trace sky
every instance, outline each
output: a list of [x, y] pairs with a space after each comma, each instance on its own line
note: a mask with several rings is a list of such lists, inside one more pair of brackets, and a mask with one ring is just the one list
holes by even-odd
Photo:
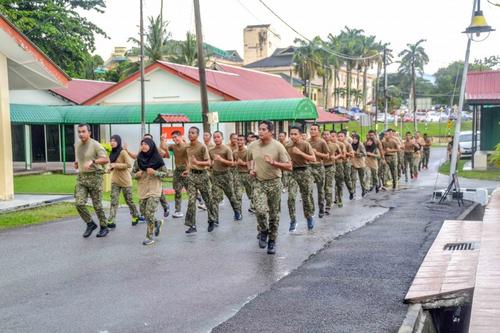
[[[329, 33], [336, 34], [345, 26], [364, 30], [366, 34], [376, 36], [379, 41], [388, 42], [396, 55], [410, 43], [414, 43], [421, 39], [426, 39], [424, 46], [430, 59], [429, 63], [424, 69], [426, 74], [432, 74], [452, 61], [464, 59], [467, 40], [466, 35], [461, 33], [470, 24], [473, 0], [309, 0], [305, 1], [293, 0], [264, 0], [265, 3], [300, 33], [311, 39], [318, 35], [325, 39]], [[275, 17], [257, 0], [200, 0], [204, 41], [222, 49], [236, 49], [243, 56], [243, 30], [246, 25], [259, 24], [271, 24], [274, 31], [281, 36], [281, 48], [292, 44], [297, 35]], [[96, 53], [107, 59], [115, 46], [132, 46], [127, 41], [130, 36], [138, 37], [139, 11], [139, 0], [106, 0], [107, 7], [105, 13], [85, 12], [83, 14], [107, 33], [111, 39], [106, 39], [99, 36], [96, 41]], [[163, 17], [169, 21], [168, 30], [174, 39], [184, 39], [187, 31], [195, 32], [193, 4], [193, 0], [164, 0]], [[471, 45], [471, 60], [492, 55], [499, 55], [500, 32], [494, 32], [485, 40]], [[500, 29], [500, 7], [496, 7], [483, 0], [481, 4], [484, 15], [491, 26]], [[146, 23], [148, 16], [158, 16], [161, 0], [144, 0], [145, 5], [144, 14]], [[394, 64], [388, 71], [394, 71], [398, 68]], [[499, 4], [500, 0], [490, 0]]]

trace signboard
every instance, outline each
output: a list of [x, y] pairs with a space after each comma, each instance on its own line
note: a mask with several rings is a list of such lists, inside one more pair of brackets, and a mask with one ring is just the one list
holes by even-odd
[[184, 133], [184, 127], [162, 127], [161, 134], [165, 139], [172, 139], [172, 133], [176, 131], [179, 131], [183, 137]]
[[218, 112], [209, 112], [208, 115], [208, 123], [211, 124], [215, 124], [219, 122]]

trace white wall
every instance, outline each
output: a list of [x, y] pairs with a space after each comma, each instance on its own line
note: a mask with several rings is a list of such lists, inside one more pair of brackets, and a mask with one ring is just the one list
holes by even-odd
[[70, 105], [72, 104], [55, 95], [53, 95], [50, 91], [46, 90], [9, 90], [10, 98], [10, 104], [19, 104], [42, 105]]
[[[200, 93], [199, 86], [189, 82], [177, 76], [160, 69], [154, 71], [146, 74], [145, 91], [145, 98], [147, 103], [164, 103], [195, 102], [200, 100]], [[106, 97], [98, 104], [135, 104], [140, 103], [140, 82], [136, 81]], [[223, 101], [223, 97], [212, 93], [208, 92], [208, 101]]]

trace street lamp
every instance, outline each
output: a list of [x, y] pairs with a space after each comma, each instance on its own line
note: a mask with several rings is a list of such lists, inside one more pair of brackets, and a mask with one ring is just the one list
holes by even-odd
[[[465, 58], [460, 92], [459, 105], [457, 112], [457, 117], [455, 127], [455, 132], [453, 141], [452, 154], [450, 164], [450, 171], [449, 175], [450, 181], [450, 186], [454, 181], [454, 177], [456, 170], [458, 155], [458, 149], [461, 126], [461, 115], [463, 107], [469, 60], [471, 41], [475, 41], [477, 42], [485, 40], [494, 29], [490, 26], [487, 23], [480, 6], [480, 0], [473, 0], [473, 7], [471, 23], [464, 32], [468, 36]], [[476, 39], [483, 33], [487, 33], [486, 37], [480, 40]]]

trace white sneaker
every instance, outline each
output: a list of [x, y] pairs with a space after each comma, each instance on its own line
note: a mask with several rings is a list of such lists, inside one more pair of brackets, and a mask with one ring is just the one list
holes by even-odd
[[207, 210], [207, 208], [205, 204], [203, 203], [198, 203], [197, 206], [198, 208], [203, 210]]
[[174, 218], [180, 218], [184, 216], [182, 212], [176, 212], [171, 216]]

